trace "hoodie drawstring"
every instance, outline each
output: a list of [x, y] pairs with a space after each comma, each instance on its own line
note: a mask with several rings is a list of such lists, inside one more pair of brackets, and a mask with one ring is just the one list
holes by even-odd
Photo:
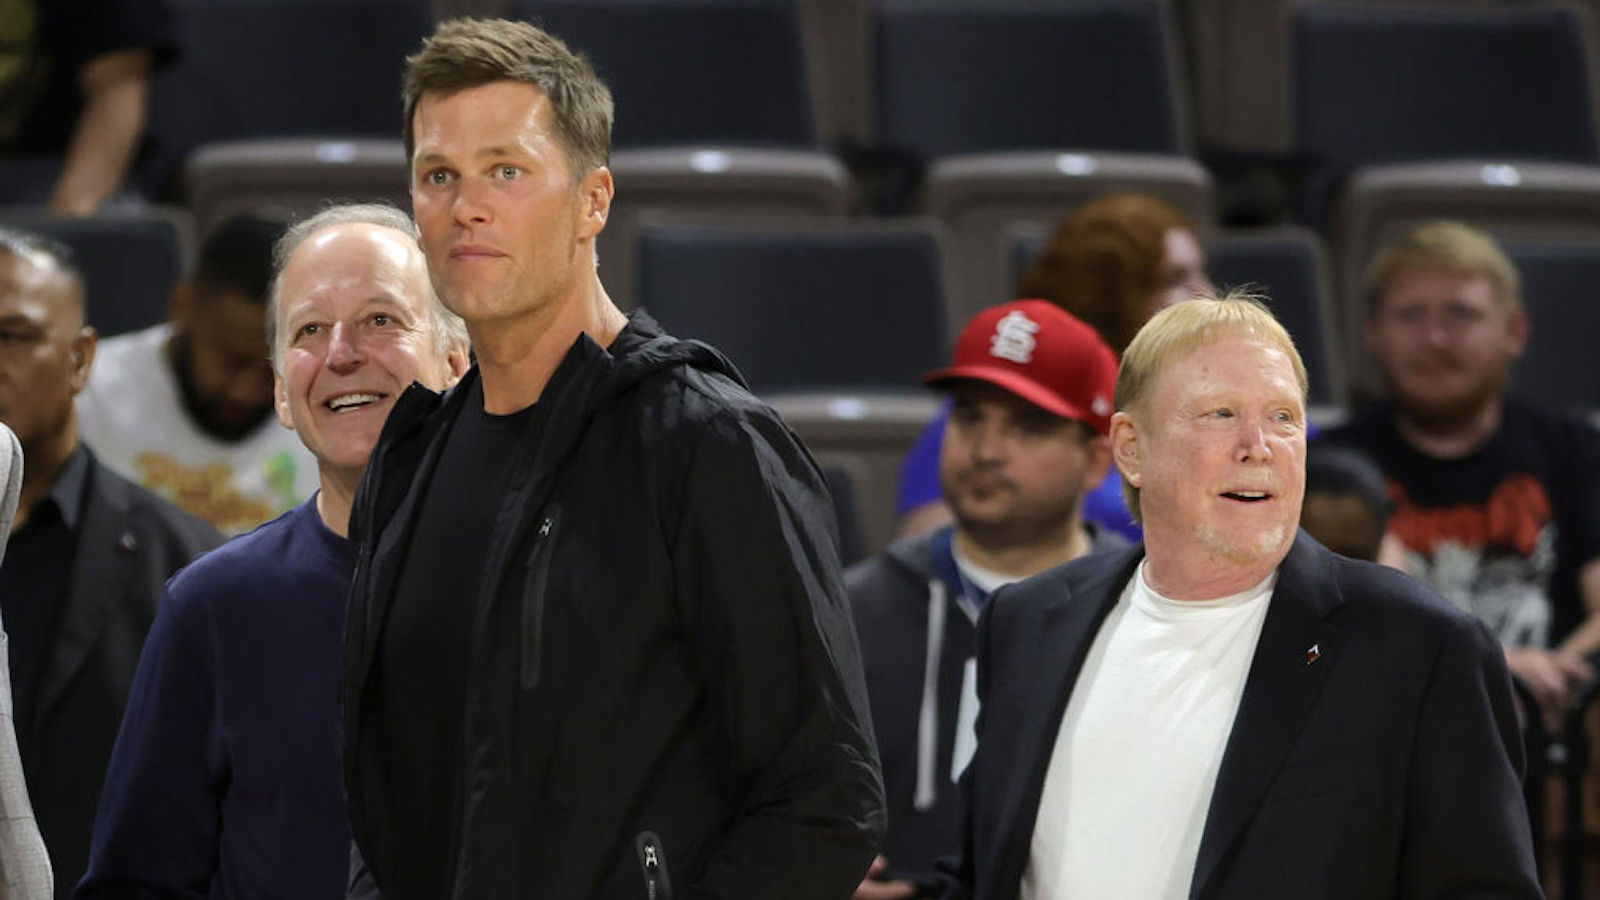
[[932, 808], [937, 798], [935, 769], [938, 744], [938, 684], [944, 639], [947, 604], [947, 588], [941, 579], [929, 579], [928, 629], [923, 692], [918, 724], [917, 769], [913, 806], [917, 811], [925, 811]]

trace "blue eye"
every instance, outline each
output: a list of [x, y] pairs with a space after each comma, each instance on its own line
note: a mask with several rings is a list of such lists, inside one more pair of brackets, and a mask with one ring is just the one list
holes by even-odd
[[507, 165], [498, 167], [497, 174], [502, 180], [512, 180], [516, 178], [520, 175], [520, 170], [513, 166]]

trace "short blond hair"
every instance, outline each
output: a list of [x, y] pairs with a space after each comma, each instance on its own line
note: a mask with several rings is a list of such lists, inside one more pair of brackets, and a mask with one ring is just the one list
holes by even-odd
[[1380, 250], [1367, 267], [1363, 281], [1368, 315], [1375, 315], [1394, 280], [1401, 272], [1421, 268], [1434, 268], [1465, 276], [1482, 276], [1490, 282], [1497, 301], [1507, 308], [1521, 307], [1521, 284], [1519, 274], [1514, 264], [1490, 235], [1458, 221], [1438, 220], [1423, 224]]
[[[1284, 352], [1291, 362], [1303, 403], [1308, 394], [1310, 377], [1291, 336], [1268, 309], [1264, 295], [1237, 288], [1221, 296], [1197, 296], [1190, 302], [1175, 304], [1159, 312], [1141, 328], [1124, 352], [1116, 386], [1115, 409], [1130, 413], [1141, 408], [1160, 372], [1198, 349], [1232, 337], [1252, 336]], [[1123, 494], [1134, 521], [1142, 521], [1138, 488], [1123, 480]]]

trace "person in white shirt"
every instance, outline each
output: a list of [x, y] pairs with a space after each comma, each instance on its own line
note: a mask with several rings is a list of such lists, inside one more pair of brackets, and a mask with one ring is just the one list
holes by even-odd
[[1137, 335], [1122, 358], [1109, 439], [1146, 543], [1126, 551], [1093, 555], [998, 591], [987, 605], [977, 632], [978, 748], [962, 782], [968, 801], [962, 857], [950, 874], [965, 897], [1034, 900], [1256, 900], [1262, 898], [1541, 897], [1520, 785], [1522, 749], [1504, 656], [1487, 629], [1402, 572], [1334, 555], [1298, 530], [1304, 484], [1307, 374], [1289, 336], [1255, 297], [1237, 294], [1176, 305], [1156, 315]]
[[77, 398], [76, 409], [83, 438], [108, 467], [231, 535], [244, 532], [300, 504], [318, 488], [316, 461], [273, 414], [272, 373], [268, 357], [265, 314], [272, 248], [286, 228], [280, 221], [243, 213], [221, 223], [205, 241], [195, 276], [174, 288], [166, 324], [102, 340], [88, 386]]

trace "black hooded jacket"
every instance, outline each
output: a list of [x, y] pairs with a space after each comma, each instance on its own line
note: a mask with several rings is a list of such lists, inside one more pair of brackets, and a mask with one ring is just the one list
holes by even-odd
[[[552, 404], [544, 427], [525, 441], [532, 474], [502, 497], [484, 499], [484, 514], [497, 516], [486, 579], [452, 599], [473, 614], [459, 819], [439, 829], [457, 845], [452, 898], [740, 898], [846, 898], [871, 860], [883, 827], [882, 790], [857, 647], [843, 592], [826, 489], [814, 461], [773, 412], [749, 394], [728, 362], [708, 346], [667, 337], [647, 317], [637, 314], [608, 349], [580, 336], [539, 402]], [[358, 552], [347, 623], [343, 695], [344, 759], [353, 833], [380, 889], [392, 862], [380, 776], [384, 748], [377, 739], [374, 664], [415, 519], [447, 433], [462, 409], [475, 369], [452, 392], [440, 396], [414, 385], [396, 404], [358, 492], [350, 533]], [[521, 591], [501, 591], [507, 578], [521, 581]]]

